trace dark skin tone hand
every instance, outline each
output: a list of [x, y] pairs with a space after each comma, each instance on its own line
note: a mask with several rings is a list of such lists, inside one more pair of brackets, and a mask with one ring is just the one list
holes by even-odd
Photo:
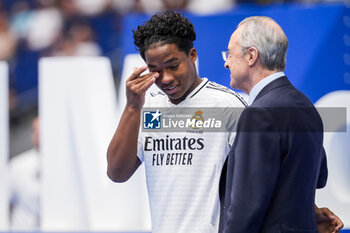
[[343, 223], [338, 216], [337, 216], [331, 211], [327, 208], [318, 208], [315, 204], [315, 211], [317, 227], [319, 233], [339, 233], [340, 231], [343, 227]]

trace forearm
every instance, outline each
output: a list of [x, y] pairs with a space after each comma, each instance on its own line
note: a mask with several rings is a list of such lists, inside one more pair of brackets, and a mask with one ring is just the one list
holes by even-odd
[[139, 165], [140, 165], [140, 161], [137, 156], [137, 146], [139, 129], [140, 121], [140, 110], [134, 108], [127, 105], [124, 110], [117, 129], [109, 145], [107, 153], [108, 168], [107, 173], [110, 179], [116, 182], [123, 182], [129, 179], [136, 170]]
[[140, 68], [134, 68], [134, 71], [126, 81], [126, 88], [127, 104], [124, 110], [117, 129], [112, 139], [108, 148], [107, 155], [108, 166], [107, 173], [110, 179], [116, 182], [123, 182], [129, 179], [141, 163], [140, 159], [137, 156], [137, 147], [139, 130], [141, 110], [145, 101], [145, 94], [148, 89], [155, 81], [159, 77], [159, 73], [149, 73], [144, 75], [140, 75], [147, 69], [147, 65]]

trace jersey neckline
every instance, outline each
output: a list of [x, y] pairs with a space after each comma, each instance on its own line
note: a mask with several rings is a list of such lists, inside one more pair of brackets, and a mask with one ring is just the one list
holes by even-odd
[[194, 97], [197, 94], [202, 90], [209, 81], [207, 78], [201, 78], [202, 80], [200, 84], [193, 90], [190, 92], [184, 100], [177, 104], [175, 104], [171, 103], [170, 99], [168, 97], [168, 102], [175, 106], [179, 106], [180, 105], [187, 100]]

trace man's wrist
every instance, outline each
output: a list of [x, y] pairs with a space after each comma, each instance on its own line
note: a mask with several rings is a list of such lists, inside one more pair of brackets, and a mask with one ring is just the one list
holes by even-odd
[[125, 110], [129, 113], [140, 113], [142, 109], [142, 106], [140, 106], [132, 104], [126, 104]]

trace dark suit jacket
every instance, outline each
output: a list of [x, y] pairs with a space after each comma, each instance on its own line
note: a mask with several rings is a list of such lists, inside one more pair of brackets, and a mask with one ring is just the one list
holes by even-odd
[[221, 210], [220, 225], [220, 232], [231, 233], [255, 233], [259, 232], [274, 233], [285, 232], [292, 233], [317, 233], [315, 218], [314, 203], [316, 189], [324, 186], [327, 179], [327, 165], [325, 153], [323, 147], [323, 126], [321, 118], [310, 100], [290, 83], [286, 77], [282, 77], [273, 81], [263, 88], [253, 103], [243, 111], [238, 124], [236, 139], [227, 159], [221, 176], [220, 187]]

